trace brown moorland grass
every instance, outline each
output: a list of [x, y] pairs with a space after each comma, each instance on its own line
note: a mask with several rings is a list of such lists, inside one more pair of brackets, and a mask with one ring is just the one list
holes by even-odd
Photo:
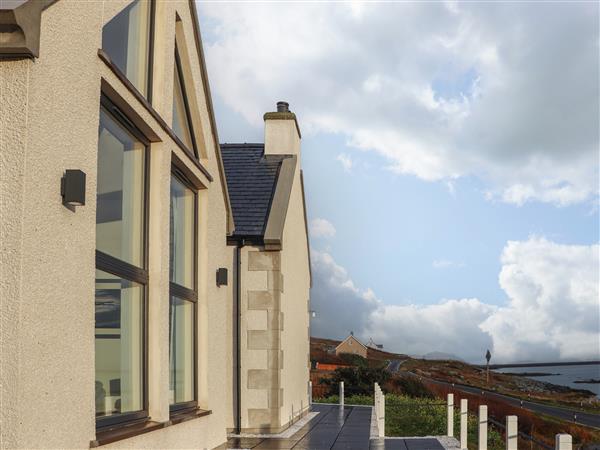
[[[518, 416], [519, 431], [531, 436], [538, 440], [543, 442], [550, 446], [554, 445], [554, 435], [561, 433], [570, 434], [573, 438], [574, 448], [579, 448], [583, 445], [600, 443], [600, 431], [572, 423], [536, 414], [532, 412], [506, 403], [501, 400], [476, 394], [467, 393], [445, 386], [422, 381], [437, 398], [445, 400], [448, 393], [453, 393], [455, 405], [460, 404], [460, 399], [467, 399], [470, 413], [477, 414], [479, 405], [488, 405], [488, 416], [501, 423], [505, 423], [505, 417], [511, 415]], [[520, 439], [519, 448], [530, 449], [530, 442]]]

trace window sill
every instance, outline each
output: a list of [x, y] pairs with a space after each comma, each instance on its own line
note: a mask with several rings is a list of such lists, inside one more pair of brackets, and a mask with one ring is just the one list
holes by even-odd
[[103, 431], [98, 431], [96, 434], [96, 440], [90, 442], [90, 448], [93, 448], [129, 438], [169, 426], [169, 422], [156, 422], [148, 420], [144, 422], [130, 425], [127, 425]]
[[187, 421], [206, 416], [212, 414], [212, 410], [192, 409], [193, 410], [188, 410], [181, 412], [172, 413], [170, 417], [170, 424], [175, 425]]
[[170, 421], [164, 422], [156, 422], [148, 420], [144, 422], [98, 432], [96, 434], [96, 440], [90, 442], [90, 448], [94, 448], [147, 433], [158, 429], [162, 429], [167, 427], [213, 414], [211, 410], [192, 409], [170, 415]]

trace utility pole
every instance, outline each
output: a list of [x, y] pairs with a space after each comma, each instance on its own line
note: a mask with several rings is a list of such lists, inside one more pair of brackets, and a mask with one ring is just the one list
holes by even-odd
[[490, 349], [488, 349], [485, 356], [486, 358], [487, 363], [486, 366], [486, 385], [489, 386], [489, 363], [491, 358], [491, 354], [489, 350]]

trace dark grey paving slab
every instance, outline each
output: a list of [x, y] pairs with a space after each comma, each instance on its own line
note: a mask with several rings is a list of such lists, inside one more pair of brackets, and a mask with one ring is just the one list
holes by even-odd
[[220, 450], [221, 448], [226, 449], [238, 449], [236, 448], [252, 449], [265, 440], [262, 438], [229, 438], [227, 442], [218, 448]]
[[367, 439], [366, 441], [344, 442], [336, 442], [332, 448], [332, 450], [365, 450], [369, 449], [369, 442]]
[[400, 439], [379, 439], [370, 441], [370, 450], [407, 450], [407, 448], [404, 440]]
[[264, 440], [259, 444], [252, 448], [257, 450], [270, 449], [292, 449], [299, 441], [292, 439], [282, 439], [270, 438]]
[[404, 440], [408, 450], [444, 450], [444, 448], [437, 439], [427, 438], [421, 439], [408, 439]]

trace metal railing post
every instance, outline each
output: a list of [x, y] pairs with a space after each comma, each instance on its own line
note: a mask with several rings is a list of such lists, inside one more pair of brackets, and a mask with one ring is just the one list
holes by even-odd
[[479, 405], [479, 420], [478, 443], [478, 450], [487, 450], [488, 414], [487, 405]]
[[506, 427], [505, 431], [506, 435], [506, 450], [518, 450], [518, 416], [506, 416]]
[[447, 433], [448, 437], [453, 437], [454, 425], [454, 396], [451, 392], [447, 396]]
[[339, 385], [339, 403], [342, 408], [344, 405], [344, 383], [342, 380]]
[[568, 434], [557, 434], [555, 437], [555, 450], [572, 450], [572, 436]]
[[467, 437], [468, 403], [468, 399], [461, 399], [460, 408], [460, 444], [461, 450], [468, 450], [467, 443]]

